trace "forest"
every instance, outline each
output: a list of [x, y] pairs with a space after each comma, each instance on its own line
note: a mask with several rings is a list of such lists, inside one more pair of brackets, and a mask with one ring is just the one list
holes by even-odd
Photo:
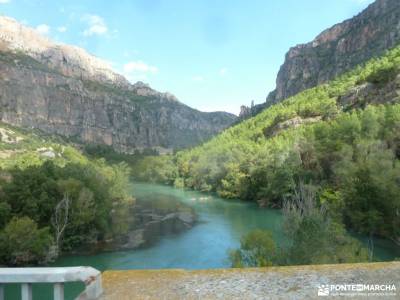
[[[389, 51], [382, 57], [373, 59], [332, 81], [304, 91], [266, 109], [254, 117], [226, 130], [203, 145], [187, 150], [180, 151], [174, 155], [146, 157], [135, 165], [135, 173], [139, 179], [173, 185], [177, 187], [215, 193], [224, 198], [237, 198], [249, 201], [257, 201], [260, 206], [282, 208], [291, 207], [286, 216], [297, 215], [299, 229], [288, 230], [288, 234], [297, 238], [292, 242], [299, 249], [301, 227], [309, 225], [308, 232], [314, 232], [310, 228], [326, 228], [335, 241], [348, 239], [347, 230], [370, 236], [372, 252], [374, 237], [378, 236], [392, 241], [400, 246], [400, 97], [395, 95], [388, 101], [380, 94], [357, 97], [355, 102], [343, 103], [348, 95], [367, 87], [379, 92], [393, 84], [398, 84], [400, 69], [400, 46]], [[291, 200], [299, 194], [303, 185], [314, 192], [312, 209], [302, 209], [298, 201]], [[258, 232], [249, 241], [258, 240], [272, 250], [267, 234]], [[350, 260], [364, 256], [350, 240], [345, 246], [353, 249], [354, 256]], [[234, 252], [233, 257], [234, 266], [243, 264], [240, 252]], [[313, 263], [305, 258], [297, 260], [292, 257], [292, 263]], [[304, 239], [300, 242], [304, 246], [313, 244], [311, 240]], [[333, 262], [341, 259], [332, 257], [321, 261]], [[249, 247], [245, 237], [241, 248]], [[331, 225], [317, 226], [318, 222]], [[314, 214], [314, 210], [325, 212]], [[283, 261], [274, 257], [274, 261]], [[341, 253], [349, 252], [342, 249]]]
[[48, 263], [61, 254], [76, 251], [86, 245], [94, 245], [102, 240], [114, 238], [127, 232], [131, 219], [129, 213], [134, 201], [129, 192], [129, 168], [125, 163], [109, 164], [103, 159], [94, 159], [90, 158], [77, 149], [65, 143], [61, 143], [59, 139], [51, 140], [47, 137], [25, 132], [2, 125], [2, 136], [7, 138], [9, 142], [1, 143], [2, 153], [9, 153], [10, 157], [0, 159], [0, 265], [22, 266]]

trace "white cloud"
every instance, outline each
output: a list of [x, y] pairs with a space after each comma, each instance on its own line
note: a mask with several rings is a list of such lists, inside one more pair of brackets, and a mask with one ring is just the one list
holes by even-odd
[[3, 4], [10, 3], [10, 0], [0, 0], [0, 4]]
[[221, 68], [219, 72], [219, 73], [221, 76], [225, 76], [228, 71], [227, 68]]
[[67, 27], [65, 26], [61, 26], [57, 28], [57, 31], [61, 33], [63, 33], [67, 31]]
[[153, 74], [158, 72], [158, 68], [154, 66], [149, 65], [141, 61], [131, 61], [127, 63], [123, 66], [123, 68], [124, 72], [129, 74], [132, 73], [151, 73]]
[[204, 77], [199, 75], [197, 75], [193, 77], [192, 80], [195, 81], [200, 82], [204, 81]]
[[108, 28], [103, 18], [99, 16], [87, 14], [81, 19], [86, 22], [88, 26], [88, 28], [83, 31], [83, 35], [86, 36], [99, 35], [103, 35], [108, 33]]
[[49, 34], [50, 30], [50, 27], [46, 24], [41, 24], [39, 25], [35, 28], [37, 32], [38, 32], [43, 35], [45, 35]]

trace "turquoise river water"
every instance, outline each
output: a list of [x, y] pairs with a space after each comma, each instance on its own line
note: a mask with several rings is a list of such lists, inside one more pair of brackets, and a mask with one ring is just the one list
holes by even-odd
[[[267, 229], [272, 231], [275, 240], [279, 243], [285, 243], [281, 227], [281, 214], [279, 210], [267, 209], [260, 209], [256, 204], [236, 200], [224, 200], [214, 195], [178, 189], [166, 186], [151, 184], [135, 183], [132, 187], [134, 197], [143, 201], [152, 201], [153, 203], [180, 202], [193, 208], [198, 216], [197, 224], [191, 229], [179, 234], [165, 236], [152, 247], [138, 250], [109, 252], [92, 255], [76, 255], [62, 257], [55, 262], [53, 266], [91, 266], [100, 270], [147, 269], [174, 268], [198, 269], [217, 268], [225, 268], [230, 266], [228, 258], [228, 251], [239, 246], [241, 236], [256, 228]], [[400, 257], [399, 249], [384, 241], [377, 241], [375, 248], [376, 260], [390, 260], [396, 257]], [[52, 299], [52, 291], [51, 286], [43, 285], [34, 285], [34, 300], [43, 300]], [[83, 284], [66, 284], [66, 299], [73, 299], [83, 288]], [[19, 285], [7, 285], [6, 290], [6, 300], [16, 300], [20, 299]]]

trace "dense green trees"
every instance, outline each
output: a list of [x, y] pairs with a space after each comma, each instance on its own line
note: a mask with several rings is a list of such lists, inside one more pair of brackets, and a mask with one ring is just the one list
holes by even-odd
[[[85, 245], [120, 236], [127, 233], [132, 220], [130, 213], [134, 203], [133, 199], [128, 191], [130, 170], [125, 163], [109, 164], [103, 159], [90, 159], [72, 147], [55, 143], [44, 144], [43, 138], [38, 139], [35, 135], [9, 130], [24, 137], [23, 144], [8, 144], [0, 143], [8, 151], [13, 151], [14, 155], [0, 161], [0, 264], [15, 265], [21, 265], [42, 263], [62, 252], [76, 250]], [[41, 155], [41, 151], [52, 151], [55, 155], [51, 158]]]
[[371, 236], [376, 235], [384, 236], [395, 241], [400, 236], [399, 232], [400, 228], [400, 214], [399, 210], [400, 206], [400, 166], [399, 161], [395, 159], [393, 151], [387, 148], [387, 146], [379, 142], [373, 143], [359, 143], [356, 148], [348, 154], [353, 156], [355, 159], [351, 161], [343, 162], [338, 166], [336, 171], [344, 204], [343, 210], [343, 214], [348, 224], [353, 228], [360, 232]]
[[240, 248], [231, 252], [230, 258], [233, 267], [259, 267], [271, 265], [300, 265], [334, 263], [348, 263], [368, 261], [368, 253], [367, 249], [363, 248], [359, 241], [349, 236], [342, 224], [338, 222], [328, 214], [328, 209], [325, 203], [318, 206], [317, 199], [317, 191], [315, 187], [300, 184], [299, 187], [290, 199], [285, 200], [283, 211], [284, 219], [283, 225], [285, 233], [290, 241], [288, 245], [284, 245], [278, 248], [274, 243], [271, 233], [267, 231], [256, 230], [249, 233], [243, 237]]
[[[208, 142], [198, 147], [180, 152], [172, 156], [148, 157], [139, 163], [135, 169], [141, 178], [198, 190], [215, 192], [224, 197], [257, 201], [262, 205], [281, 207], [285, 199], [294, 195], [300, 181], [317, 187], [318, 205], [325, 201], [330, 216], [337, 224], [325, 230], [336, 231], [335, 235], [340, 237], [345, 233], [343, 224], [348, 228], [371, 236], [378, 235], [400, 243], [399, 231], [400, 209], [400, 109], [399, 98], [394, 94], [391, 103], [370, 106], [362, 99], [350, 107], [341, 107], [339, 103], [342, 96], [347, 94], [358, 84], [369, 82], [379, 87], [395, 79], [400, 71], [400, 46], [378, 59], [374, 59], [331, 82], [306, 91], [270, 107], [254, 117], [226, 130]], [[374, 103], [380, 103], [378, 98]]]
[[[34, 228], [38, 227], [38, 242], [45, 235], [57, 241], [61, 250], [70, 251], [82, 245], [126, 233], [131, 221], [129, 217], [129, 209], [133, 203], [127, 192], [128, 177], [126, 165], [119, 165], [107, 166], [101, 161], [84, 165], [73, 163], [67, 163], [63, 168], [48, 160], [39, 166], [31, 166], [24, 169], [15, 168], [8, 171], [12, 179], [1, 183], [1, 198], [0, 207], [1, 219], [4, 229], [0, 232], [6, 240], [10, 241], [6, 249], [0, 252], [7, 254], [3, 258], [3, 262], [9, 264], [30, 263], [38, 263], [42, 254], [50, 249], [43, 247], [36, 251], [36, 244], [32, 244], [28, 241], [23, 245], [26, 251], [33, 251], [34, 255], [24, 254], [22, 259], [16, 258], [13, 253], [19, 253], [22, 248], [14, 240], [19, 237], [10, 235], [11, 229], [20, 230], [20, 237], [24, 236], [23, 230], [29, 228], [27, 219]], [[60, 220], [54, 222], [58, 216]], [[67, 197], [68, 203], [64, 204]], [[36, 229], [32, 230], [32, 235]], [[65, 229], [61, 229], [64, 225]]]
[[282, 264], [311, 264], [359, 262], [368, 260], [368, 254], [366, 249], [362, 247], [361, 243], [348, 235], [340, 220], [334, 218], [329, 214], [327, 204], [322, 202], [319, 198], [317, 188], [313, 186], [300, 184], [298, 188], [290, 199], [285, 200], [283, 209], [284, 219], [284, 230], [291, 243], [287, 248], [283, 249], [279, 263]]
[[[147, 158], [141, 162], [140, 168], [147, 170], [142, 175], [167, 184], [176, 184], [205, 191], [216, 191], [221, 197], [255, 200], [261, 204], [281, 207], [284, 198], [293, 194], [300, 180], [317, 185], [329, 199], [329, 191], [339, 199], [335, 203], [331, 203], [331, 214], [335, 214], [337, 219], [359, 232], [386, 237], [395, 240], [399, 237], [400, 184], [399, 149], [400, 133], [400, 105], [368, 106], [365, 110], [358, 110], [338, 115], [332, 120], [294, 129], [287, 130], [272, 138], [266, 139], [259, 143], [238, 141], [237, 145], [232, 146], [231, 140], [220, 139], [221, 144], [213, 143], [215, 147], [211, 150], [202, 147], [179, 153], [174, 157]], [[226, 147], [232, 147], [229, 151]]]
[[4, 230], [0, 232], [0, 261], [3, 262], [14, 265], [20, 265], [44, 262], [51, 246], [53, 242], [53, 239], [50, 233], [49, 227], [45, 227], [38, 229], [37, 223], [28, 217], [15, 217], [5, 226]]

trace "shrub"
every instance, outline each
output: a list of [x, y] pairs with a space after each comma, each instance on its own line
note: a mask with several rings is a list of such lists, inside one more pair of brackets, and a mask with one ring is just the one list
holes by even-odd
[[250, 232], [241, 239], [241, 244], [240, 249], [235, 250], [231, 251], [230, 256], [231, 262], [233, 267], [263, 267], [272, 265], [276, 255], [276, 246], [270, 231], [256, 229]]
[[5, 258], [7, 263], [13, 265], [22, 265], [39, 263], [45, 261], [50, 247], [53, 243], [53, 240], [50, 234], [48, 226], [38, 230], [37, 223], [28, 217], [22, 217], [20, 218], [14, 217], [6, 226], [0, 235], [1, 251], [3, 254], [3, 259]]
[[399, 67], [396, 65], [391, 65], [386, 67], [378, 69], [366, 77], [366, 81], [374, 84], [383, 85], [395, 79], [397, 75], [400, 71]]

